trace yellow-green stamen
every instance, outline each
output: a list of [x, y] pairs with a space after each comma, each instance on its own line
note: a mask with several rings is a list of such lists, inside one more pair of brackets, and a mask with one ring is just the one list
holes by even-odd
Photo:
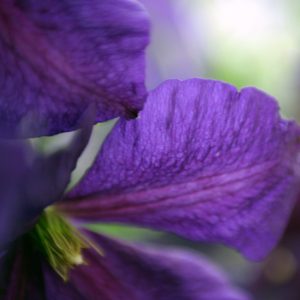
[[64, 217], [59, 214], [54, 208], [48, 208], [43, 212], [35, 226], [29, 234], [35, 246], [42, 254], [54, 270], [64, 281], [68, 280], [69, 271], [76, 266], [85, 264], [83, 256], [83, 250], [91, 247], [95, 248], [98, 253], [103, 254], [102, 251], [80, 233], [76, 228], [66, 221]]

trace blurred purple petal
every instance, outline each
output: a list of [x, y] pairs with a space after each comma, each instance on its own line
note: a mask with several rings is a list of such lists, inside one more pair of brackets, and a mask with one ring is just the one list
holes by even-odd
[[70, 201], [63, 204], [61, 208], [74, 217], [91, 222], [96, 221], [125, 222], [173, 232], [193, 240], [219, 242], [236, 248], [249, 258], [261, 259], [275, 246], [283, 231], [300, 188], [299, 156], [300, 148], [299, 142], [300, 130], [294, 122], [283, 121], [279, 116], [276, 102], [269, 96], [253, 88], [246, 88], [239, 92], [230, 85], [215, 81], [194, 79], [186, 81], [168, 81], [152, 92], [139, 119], [129, 122], [120, 121], [107, 139], [94, 165], [81, 182], [69, 195]]
[[41, 212], [44, 208], [61, 199], [70, 180], [71, 174], [75, 168], [78, 159], [88, 142], [91, 130], [91, 126], [80, 131], [66, 149], [58, 151], [50, 156], [39, 155], [33, 152], [31, 148], [26, 144], [21, 142], [5, 141], [1, 141], [0, 146], [0, 157], [1, 161], [0, 178], [0, 251], [11, 242], [19, 235], [29, 229], [28, 227]]
[[49, 135], [78, 128], [80, 118], [90, 103], [96, 103], [96, 121], [103, 121], [117, 116], [134, 117], [142, 109], [146, 94], [144, 83], [144, 50], [148, 42], [149, 25], [146, 14], [138, 1], [126, 0], [71, 0], [56, 1], [50, 0], [39, 1], [27, 0], [2, 0], [0, 6], [0, 59], [2, 63], [0, 70], [0, 136], [30, 136]]
[[35, 159], [31, 167], [30, 174], [24, 181], [24, 188], [27, 192], [22, 195], [31, 200], [32, 205], [30, 210], [39, 211], [55, 202], [62, 197], [70, 181], [72, 171], [75, 169], [78, 159], [88, 143], [91, 131], [91, 126], [78, 132], [69, 145], [65, 149], [58, 151], [50, 156], [39, 155]]
[[[23, 289], [28, 299], [34, 299], [30, 296], [38, 293], [42, 286], [45, 292], [41, 299], [56, 300], [70, 299], [75, 300], [92, 299], [115, 300], [165, 300], [169, 299], [176, 300], [245, 300], [249, 298], [233, 287], [219, 269], [200, 256], [173, 249], [159, 249], [143, 248], [136, 246], [127, 245], [93, 234], [93, 238], [105, 252], [104, 258], [90, 248], [85, 253], [86, 265], [79, 266], [72, 270], [68, 282], [64, 282], [47, 264], [43, 262], [43, 282], [37, 283], [37, 274], [33, 273], [27, 277], [27, 283]], [[8, 285], [10, 292], [20, 291], [21, 287], [16, 285], [14, 274], [20, 274], [20, 270], [12, 273], [13, 278]], [[30, 283], [35, 281], [35, 290], [29, 290]], [[39, 256], [35, 255], [30, 258], [39, 261]], [[32, 262], [22, 261], [27, 265]]]
[[186, 8], [188, 5], [181, 1], [167, 0], [141, 0], [149, 13], [151, 21], [151, 42], [147, 50], [147, 56], [148, 60], [147, 67], [147, 81], [148, 85], [151, 89], [155, 87], [163, 81], [170, 78], [183, 79], [199, 76], [204, 73], [207, 57], [207, 50], [208, 43], [205, 38], [205, 31], [202, 22], [204, 18], [200, 9], [197, 12], [197, 32], [195, 32], [195, 25], [193, 19]]

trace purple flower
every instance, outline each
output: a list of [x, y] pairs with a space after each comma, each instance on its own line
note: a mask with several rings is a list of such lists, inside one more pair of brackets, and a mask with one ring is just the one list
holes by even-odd
[[49, 135], [78, 128], [82, 114], [92, 102], [96, 106], [96, 121], [103, 121], [119, 116], [130, 118], [135, 117], [138, 111], [142, 109], [146, 94], [144, 83], [144, 50], [148, 43], [149, 27], [148, 17], [137, 0], [66, 0], [58, 1], [46, 0], [42, 1], [24, 0], [0, 0], [0, 84], [1, 88], [0, 101], [0, 135], [6, 137], [21, 136], [25, 137], [32, 136]]
[[[25, 173], [30, 207], [35, 207], [33, 215], [43, 207], [63, 199], [42, 213], [32, 229], [20, 237], [2, 259], [5, 292], [6, 298], [53, 299], [144, 299], [246, 299], [231, 287], [221, 274], [203, 260], [196, 260], [195, 256], [172, 250], [151, 250], [129, 245], [77, 229], [66, 220], [76, 225], [81, 221], [123, 222], [173, 232], [194, 240], [220, 242], [236, 248], [251, 258], [258, 259], [266, 255], [278, 241], [300, 190], [299, 153], [300, 128], [293, 122], [284, 121], [279, 117], [277, 104], [271, 97], [253, 88], [246, 88], [239, 92], [228, 84], [207, 80], [193, 79], [186, 81], [167, 81], [150, 93], [147, 103], [139, 119], [128, 122], [121, 119], [106, 140], [93, 166], [77, 186], [62, 198], [62, 191], [68, 180], [76, 158], [86, 143], [88, 132], [84, 130], [66, 151], [72, 158], [65, 168], [63, 159], [58, 169], [54, 170], [56, 164], [45, 162], [44, 167], [30, 163], [33, 169]], [[24, 203], [22, 190], [7, 186], [17, 191], [17, 198], [20, 204]], [[42, 175], [49, 168], [53, 174], [50, 179]], [[31, 187], [35, 193], [30, 196]]]

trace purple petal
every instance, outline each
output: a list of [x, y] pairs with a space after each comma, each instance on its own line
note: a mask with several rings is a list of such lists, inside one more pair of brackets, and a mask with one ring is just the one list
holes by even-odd
[[18, 243], [14, 250], [9, 252], [4, 262], [5, 267], [1, 269], [0, 282], [0, 300], [17, 300], [22, 299], [39, 300], [43, 299], [43, 292], [42, 277], [40, 260], [38, 254], [31, 251], [29, 245]]
[[34, 154], [28, 143], [22, 141], [0, 140], [0, 253], [8, 242], [15, 237], [11, 237], [18, 227], [18, 230], [24, 230], [24, 224], [18, 224], [19, 219], [18, 218], [19, 213], [23, 208], [23, 200], [21, 199], [23, 195], [23, 188], [21, 191], [20, 186], [24, 178], [29, 174], [28, 169], [30, 164], [34, 158]]
[[173, 232], [196, 241], [205, 241], [220, 242], [236, 248], [249, 258], [256, 259], [262, 258], [275, 246], [283, 231], [300, 188], [299, 146], [300, 130], [295, 123], [281, 120], [279, 116], [276, 102], [269, 96], [253, 88], [246, 88], [239, 92], [230, 85], [214, 81], [193, 79], [186, 81], [168, 81], [150, 94], [147, 104], [139, 119], [130, 122], [120, 121], [107, 139], [94, 165], [82, 181], [69, 196], [73, 201], [66, 202], [62, 208], [74, 217], [90, 222], [94, 221], [125, 222]]
[[114, 300], [128, 299], [137, 300], [161, 300], [165, 299], [180, 300], [239, 300], [248, 298], [232, 287], [226, 278], [218, 269], [203, 258], [174, 249], [166, 249], [162, 250], [141, 248], [120, 243], [93, 234], [93, 238], [105, 252], [104, 258], [92, 250], [87, 251], [85, 255], [88, 265], [77, 267], [72, 271], [69, 282], [65, 284], [52, 270], [45, 266], [45, 287], [48, 299], [55, 299], [59, 300], [66, 299], [94, 299], [97, 294], [97, 299]]
[[75, 169], [78, 159], [88, 143], [92, 127], [88, 127], [77, 133], [69, 145], [65, 149], [58, 151], [50, 156], [41, 155], [36, 157], [31, 167], [30, 174], [25, 180], [23, 185], [26, 192], [23, 196], [27, 196], [31, 203], [31, 209], [39, 211], [50, 205], [62, 197], [70, 181], [72, 171]]
[[[19, 235], [26, 231], [31, 224], [44, 208], [56, 201], [60, 200], [70, 180], [72, 171], [75, 169], [77, 160], [89, 140], [91, 127], [84, 129], [76, 135], [70, 145], [65, 149], [57, 152], [50, 156], [36, 155], [26, 144], [3, 141], [0, 148], [1, 153], [0, 158], [6, 164], [1, 163], [0, 177], [0, 251], [15, 239]], [[6, 146], [11, 144], [11, 148]]]
[[0, 70], [0, 136], [28, 136], [49, 135], [78, 128], [80, 117], [90, 103], [96, 103], [96, 121], [103, 121], [118, 116], [133, 117], [142, 109], [146, 94], [144, 83], [144, 49], [148, 43], [149, 25], [147, 16], [138, 1], [130, 0], [67, 0], [59, 1], [47, 0], [41, 1], [25, 0], [21, 1], [3, 0], [0, 4], [0, 59], [2, 63]]

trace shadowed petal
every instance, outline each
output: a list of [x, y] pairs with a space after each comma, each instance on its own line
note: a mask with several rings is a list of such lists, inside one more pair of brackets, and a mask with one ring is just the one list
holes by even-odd
[[31, 200], [32, 205], [31, 209], [36, 207], [39, 211], [49, 205], [61, 198], [71, 178], [71, 172], [75, 169], [78, 159], [88, 143], [92, 127], [90, 126], [87, 128], [83, 129], [77, 133], [69, 145], [65, 149], [58, 151], [50, 156], [40, 155], [35, 158], [30, 171], [30, 177], [27, 177], [24, 183], [24, 188], [26, 192], [24, 196]]
[[20, 210], [23, 209], [23, 198], [22, 200], [23, 188], [21, 191], [20, 186], [29, 173], [29, 167], [35, 156], [30, 146], [27, 142], [19, 141], [0, 140], [0, 253], [6, 243], [15, 237], [11, 236], [18, 226], [18, 230], [24, 230], [24, 223], [18, 224], [18, 217], [19, 205], [21, 206]]
[[94, 295], [98, 295], [99, 299], [116, 300], [130, 299], [137, 300], [165, 300], [169, 299], [176, 300], [236, 300], [249, 299], [247, 297], [232, 287], [224, 275], [217, 268], [200, 256], [173, 249], [157, 249], [127, 245], [93, 234], [93, 239], [105, 252], [104, 258], [89, 249], [86, 254], [87, 266], [78, 267], [71, 273], [69, 286], [66, 287], [50, 269], [46, 274], [46, 285], [48, 299], [52, 299], [56, 295], [61, 295], [61, 299], [92, 299]]
[[[42, 299], [50, 300], [54, 299], [61, 300], [65, 299], [80, 300], [100, 299], [107, 300], [170, 300], [244, 300], [249, 299], [230, 284], [222, 272], [202, 257], [174, 249], [153, 249], [127, 245], [93, 234], [93, 238], [105, 252], [104, 258], [90, 248], [85, 253], [86, 265], [77, 266], [71, 272], [68, 282], [64, 282], [46, 263], [42, 263], [43, 267], [43, 281], [38, 284], [37, 267], [35, 273], [27, 274], [27, 282], [23, 287], [23, 291], [28, 298], [32, 295], [36, 295], [43, 289]], [[21, 286], [16, 286], [14, 277], [21, 271], [12, 273], [13, 278], [8, 285], [8, 291], [14, 293], [21, 290]], [[34, 267], [40, 259], [38, 254], [31, 256]], [[33, 280], [35, 281], [35, 290], [29, 290], [30, 285]], [[29, 265], [28, 257], [23, 263]]]
[[78, 128], [80, 117], [91, 102], [96, 104], [96, 121], [103, 121], [117, 116], [134, 117], [142, 109], [146, 93], [144, 85], [144, 50], [148, 42], [149, 24], [145, 13], [138, 1], [130, 0], [64, 0], [60, 1], [46, 0], [42, 1], [26, 0], [3, 0], [0, 4], [0, 59], [2, 63], [0, 70], [0, 136], [30, 136], [49, 135]]
[[259, 259], [266, 255], [276, 244], [285, 226], [299, 190], [299, 147], [300, 130], [294, 122], [288, 122], [280, 119], [276, 102], [269, 96], [253, 88], [246, 88], [239, 92], [233, 87], [227, 84], [214, 81], [194, 79], [182, 82], [178, 81], [168, 81], [152, 92], [142, 113], [140, 119], [129, 122], [120, 121], [107, 139], [94, 165], [82, 181], [69, 196], [73, 201], [66, 202], [61, 207], [74, 217], [88, 221], [106, 221], [125, 222], [173, 232], [191, 239], [219, 242], [232, 246], [253, 259]]
[[[3, 141], [1, 145], [0, 152], [6, 150], [4, 156], [0, 155], [5, 164], [1, 164], [0, 175], [0, 203], [1, 207], [0, 214], [0, 250], [2, 249], [15, 239], [20, 234], [26, 231], [34, 220], [43, 209], [61, 198], [70, 180], [71, 174], [75, 168], [78, 159], [88, 142], [91, 130], [91, 125], [90, 127], [81, 130], [73, 139], [73, 140], [67, 148], [59, 151], [50, 156], [39, 155], [33, 152], [31, 148], [27, 147], [25, 143]], [[11, 145], [8, 149], [7, 145]]]
[[0, 254], [0, 299], [3, 292], [3, 290], [6, 285], [5, 281], [6, 259], [6, 251], [1, 251]]
[[23, 243], [18, 243], [18, 245], [10, 250], [2, 262], [2, 266], [0, 261], [1, 272], [0, 277], [0, 300], [45, 300], [43, 284], [43, 276], [39, 254], [32, 251], [32, 245], [25, 242]]

